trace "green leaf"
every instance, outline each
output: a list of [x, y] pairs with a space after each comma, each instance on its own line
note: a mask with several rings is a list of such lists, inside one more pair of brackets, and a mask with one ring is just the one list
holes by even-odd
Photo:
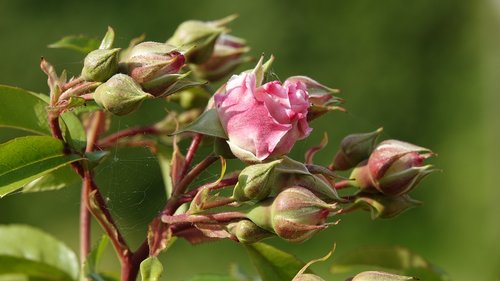
[[173, 133], [173, 135], [186, 132], [193, 132], [225, 139], [227, 139], [226, 133], [225, 133], [224, 129], [221, 124], [216, 109], [211, 109], [206, 111], [190, 124], [183, 128]]
[[69, 280], [78, 280], [79, 266], [77, 258], [74, 252], [60, 241], [46, 233], [29, 226], [19, 225], [4, 225], [0, 227], [0, 275], [7, 274], [20, 274], [44, 280], [56, 280], [60, 281]]
[[260, 275], [263, 281], [287, 281], [292, 280], [299, 270], [301, 270], [305, 264], [292, 255], [269, 245], [262, 243], [255, 243], [253, 244], [245, 245], [248, 253], [253, 263]]
[[64, 135], [65, 140], [74, 150], [82, 152], [85, 150], [86, 144], [86, 133], [82, 123], [78, 117], [72, 112], [66, 112], [61, 115], [62, 122], [59, 122], [64, 124], [62, 128]]
[[161, 263], [158, 259], [157, 257], [151, 256], [141, 262], [140, 266], [140, 270], [142, 278], [142, 281], [158, 281], [163, 271], [163, 267]]
[[0, 85], [0, 103], [3, 107], [0, 111], [0, 127], [8, 127], [22, 130], [41, 135], [50, 135], [50, 130], [48, 125], [47, 116], [48, 96], [27, 91], [19, 88], [2, 85]]
[[78, 183], [81, 179], [72, 169], [68, 164], [54, 171], [34, 180], [23, 187], [22, 192], [26, 193], [31, 192], [49, 191], [54, 190], [58, 190], [72, 185]]
[[0, 144], [0, 198], [20, 188], [36, 179], [68, 164], [83, 159], [83, 158], [77, 155], [65, 155], [63, 152], [63, 143], [57, 139], [47, 136], [30, 136], [17, 138], [5, 143]]
[[197, 275], [199, 276], [195, 276], [187, 280], [188, 281], [239, 281], [239, 280], [229, 276], [217, 275]]
[[109, 241], [109, 240], [108, 236], [104, 235], [98, 240], [98, 241], [89, 254], [85, 260], [84, 269], [85, 276], [90, 276], [95, 274], [98, 275], [97, 272], [97, 266], [100, 262], [100, 260]]
[[97, 39], [88, 37], [83, 35], [70, 35], [63, 38], [56, 42], [49, 45], [48, 48], [58, 48], [69, 49], [77, 51], [85, 54], [90, 52], [96, 49], [98, 49], [99, 45], [99, 41]]
[[111, 49], [113, 45], [115, 37], [115, 33], [112, 27], [108, 26], [108, 29], [105, 35], [100, 44], [99, 49]]
[[448, 276], [438, 268], [426, 260], [422, 257], [411, 252], [407, 249], [399, 246], [387, 247], [380, 246], [378, 247], [368, 247], [358, 249], [336, 259], [335, 263], [331, 268], [332, 273], [340, 273], [354, 270], [358, 267], [374, 267], [394, 271], [400, 274], [419, 277], [421, 280], [432, 281], [441, 281], [450, 280]]

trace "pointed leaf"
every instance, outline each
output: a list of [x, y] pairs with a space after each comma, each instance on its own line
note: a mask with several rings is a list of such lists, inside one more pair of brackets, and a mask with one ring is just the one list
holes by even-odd
[[111, 49], [113, 45], [115, 37], [115, 33], [112, 27], [108, 26], [108, 29], [105, 35], [100, 44], [99, 49]]
[[193, 132], [225, 139], [228, 139], [225, 132], [220, 122], [217, 111], [215, 109], [211, 109], [205, 112], [190, 124], [183, 128], [173, 133], [173, 135], [188, 132]]
[[49, 45], [48, 48], [58, 48], [69, 49], [83, 53], [88, 53], [96, 49], [98, 49], [99, 45], [99, 41], [97, 39], [88, 37], [83, 35], [70, 35], [63, 38], [56, 42]]
[[8, 127], [22, 130], [41, 135], [49, 135], [50, 131], [47, 120], [47, 116], [48, 96], [31, 92], [23, 89], [2, 85], [0, 85], [0, 104], [4, 105], [0, 113], [0, 127]]
[[448, 276], [435, 266], [422, 257], [411, 252], [407, 249], [399, 246], [387, 247], [378, 246], [380, 247], [368, 247], [358, 249], [336, 259], [331, 269], [331, 272], [338, 273], [350, 271], [360, 266], [382, 268], [382, 269], [391, 270], [404, 275], [415, 276], [427, 281], [439, 281], [450, 280]]
[[140, 270], [142, 279], [140, 280], [145, 281], [156, 281], [160, 278], [163, 271], [163, 267], [161, 263], [158, 259], [157, 257], [150, 257], [141, 262], [140, 266]]
[[66, 112], [61, 115], [61, 120], [63, 133], [65, 141], [75, 150], [81, 152], [85, 151], [86, 143], [86, 133], [82, 123], [76, 115], [72, 112]]
[[303, 268], [305, 264], [292, 255], [263, 243], [253, 243], [245, 246], [250, 257], [253, 263], [260, 275], [263, 281], [288, 281], [293, 279], [297, 272]]
[[25, 185], [21, 191], [25, 193], [32, 192], [48, 191], [61, 189], [72, 185], [77, 183], [81, 181], [81, 179], [72, 169], [69, 165], [66, 165], [33, 181]]
[[32, 277], [37, 280], [48, 280], [69, 281], [78, 279], [79, 272], [79, 266], [77, 258], [74, 252], [60, 241], [46, 233], [29, 226], [19, 225], [5, 225], [0, 227], [0, 275], [7, 274], [17, 274]]
[[23, 187], [26, 184], [36, 179], [68, 164], [83, 159], [80, 155], [65, 155], [63, 151], [63, 143], [55, 138], [44, 136], [29, 136], [14, 139], [6, 143], [0, 144], [0, 198]]

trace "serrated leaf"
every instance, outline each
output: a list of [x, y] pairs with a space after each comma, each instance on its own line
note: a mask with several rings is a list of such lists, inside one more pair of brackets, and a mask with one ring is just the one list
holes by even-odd
[[404, 275], [415, 276], [427, 281], [441, 281], [450, 280], [448, 276], [435, 266], [422, 257], [411, 252], [406, 248], [397, 246], [389, 247], [377, 246], [379, 247], [367, 247], [358, 249], [336, 259], [330, 270], [334, 273], [339, 273], [353, 270], [357, 267], [374, 267], [387, 270], [391, 270]]
[[253, 263], [260, 275], [263, 281], [288, 281], [293, 279], [297, 272], [304, 267], [305, 263], [297, 259], [297, 258], [290, 254], [264, 243], [255, 243], [253, 244], [245, 245], [248, 253]]
[[32, 227], [21, 225], [4, 225], [0, 227], [0, 275], [7, 274], [18, 274], [26, 276], [33, 277], [37, 280], [69, 281], [78, 279], [79, 264], [75, 253], [60, 241], [48, 234]]
[[216, 275], [197, 275], [199, 276], [195, 276], [187, 280], [188, 281], [240, 281], [230, 276]]
[[36, 192], [56, 190], [64, 188], [80, 182], [81, 178], [73, 171], [69, 165], [66, 165], [33, 181], [27, 184], [23, 187], [22, 192], [26, 193], [31, 192]]
[[145, 281], [156, 281], [160, 278], [163, 271], [163, 267], [161, 263], [158, 259], [157, 257], [149, 257], [140, 263], [140, 270], [142, 279], [140, 280]]
[[85, 54], [90, 52], [96, 49], [98, 49], [99, 45], [99, 41], [95, 38], [91, 38], [83, 35], [70, 35], [63, 38], [56, 42], [49, 45], [48, 48], [58, 48], [69, 49], [80, 52]]
[[0, 144], [0, 198], [23, 187], [26, 184], [36, 179], [60, 168], [70, 163], [85, 159], [77, 155], [65, 155], [63, 151], [63, 143], [57, 139], [47, 136], [30, 136], [17, 138], [5, 143]]
[[0, 85], [0, 102], [3, 106], [2, 110], [0, 110], [0, 127], [6, 127], [20, 129], [34, 134], [45, 135], [50, 135], [50, 130], [47, 119], [48, 96], [31, 92], [26, 90], [10, 86]]
[[226, 139], [228, 139], [225, 132], [219, 119], [217, 111], [215, 109], [211, 109], [206, 111], [190, 124], [183, 128], [173, 133], [173, 135], [188, 132], [192, 132], [216, 137]]
[[111, 49], [113, 45], [115, 37], [115, 33], [112, 27], [108, 26], [108, 29], [105, 35], [100, 44], [99, 49]]

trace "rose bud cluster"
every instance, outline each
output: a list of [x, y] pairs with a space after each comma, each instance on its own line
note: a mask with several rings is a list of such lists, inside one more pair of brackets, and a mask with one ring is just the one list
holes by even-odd
[[330, 216], [337, 213], [338, 209], [336, 204], [329, 204], [320, 199], [313, 193], [304, 187], [294, 186], [286, 189], [281, 192], [274, 198], [269, 198], [256, 204], [248, 213], [248, 218], [257, 225], [262, 228], [274, 233], [281, 238], [290, 242], [302, 242], [312, 237], [318, 231], [326, 228], [330, 225], [325, 220]]
[[334, 157], [331, 167], [335, 170], [347, 170], [353, 168], [363, 161], [368, 159], [376, 144], [376, 140], [383, 130], [384, 129], [380, 128], [375, 131], [368, 133], [352, 134], [347, 136], [341, 141], [340, 145], [339, 150]]

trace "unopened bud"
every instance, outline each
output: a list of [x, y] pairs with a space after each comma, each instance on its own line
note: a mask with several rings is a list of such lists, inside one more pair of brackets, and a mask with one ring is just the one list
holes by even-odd
[[249, 57], [242, 56], [250, 50], [250, 48], [246, 46], [245, 40], [226, 34], [222, 34], [217, 39], [212, 53], [208, 60], [201, 64], [193, 64], [191, 67], [196, 75], [203, 79], [210, 81], [216, 81], [231, 73], [240, 65], [245, 62], [249, 61]]
[[347, 170], [354, 167], [364, 160], [368, 159], [375, 146], [376, 140], [382, 131], [382, 128], [379, 129], [373, 132], [368, 133], [356, 134], [352, 134], [345, 137], [341, 142], [339, 150], [336, 154], [333, 161], [332, 165], [335, 170]]
[[274, 234], [258, 226], [250, 220], [241, 220], [241, 221], [234, 223], [229, 224], [227, 227], [229, 232], [237, 238], [240, 243], [249, 244], [258, 242], [266, 238], [273, 236]]
[[104, 82], [116, 73], [118, 69], [118, 54], [120, 50], [118, 47], [114, 49], [101, 49], [95, 50], [91, 52], [85, 57], [84, 64], [81, 75], [83, 79], [89, 81]]
[[248, 166], [239, 173], [238, 182], [234, 188], [233, 197], [236, 201], [240, 202], [252, 200], [259, 201], [264, 199], [269, 196], [276, 186], [275, 179], [276, 175], [273, 172], [274, 169], [282, 160], [276, 160], [268, 163], [256, 164]]
[[423, 161], [433, 155], [434, 155], [429, 149], [421, 147], [408, 143], [396, 140], [388, 140], [380, 143], [371, 154], [367, 162], [362, 162], [352, 171], [351, 178], [355, 179], [354, 185], [367, 191], [375, 189], [384, 194], [392, 196], [398, 196], [410, 192], [425, 176], [437, 170], [431, 165], [427, 165], [423, 166]]
[[331, 212], [337, 211], [337, 204], [327, 204], [307, 189], [299, 186], [295, 186], [286, 189], [281, 192], [274, 198], [259, 202], [248, 214], [248, 218], [261, 227], [275, 233], [281, 238], [290, 242], [302, 242], [312, 237], [317, 231], [327, 228], [329, 224], [325, 223], [327, 218]]
[[347, 279], [346, 281], [398, 281], [415, 280], [419, 280], [419, 279], [415, 277], [405, 276], [398, 275], [385, 272], [375, 271], [365, 271], [367, 272], [362, 272], [356, 275], [355, 277]]
[[168, 44], [155, 42], [143, 42], [133, 47], [128, 55], [128, 57], [121, 62], [122, 66], [129, 75], [147, 91], [155, 95], [159, 95], [164, 90], [171, 86], [177, 79], [179, 75], [178, 73], [185, 64], [185, 58], [182, 51], [176, 47]]
[[155, 97], [143, 91], [139, 85], [130, 77], [124, 74], [116, 74], [96, 89], [93, 96], [97, 104], [114, 114], [119, 115], [125, 115], [139, 108], [143, 101], [149, 98]]
[[220, 34], [228, 30], [223, 26], [235, 18], [234, 16], [230, 16], [216, 21], [210, 21], [206, 22], [195, 20], [186, 21], [180, 24], [171, 38], [166, 42], [173, 45], [186, 47], [191, 49], [190, 50], [187, 55], [188, 62], [191, 63], [200, 64], [208, 60], [213, 52], [216, 41]]

